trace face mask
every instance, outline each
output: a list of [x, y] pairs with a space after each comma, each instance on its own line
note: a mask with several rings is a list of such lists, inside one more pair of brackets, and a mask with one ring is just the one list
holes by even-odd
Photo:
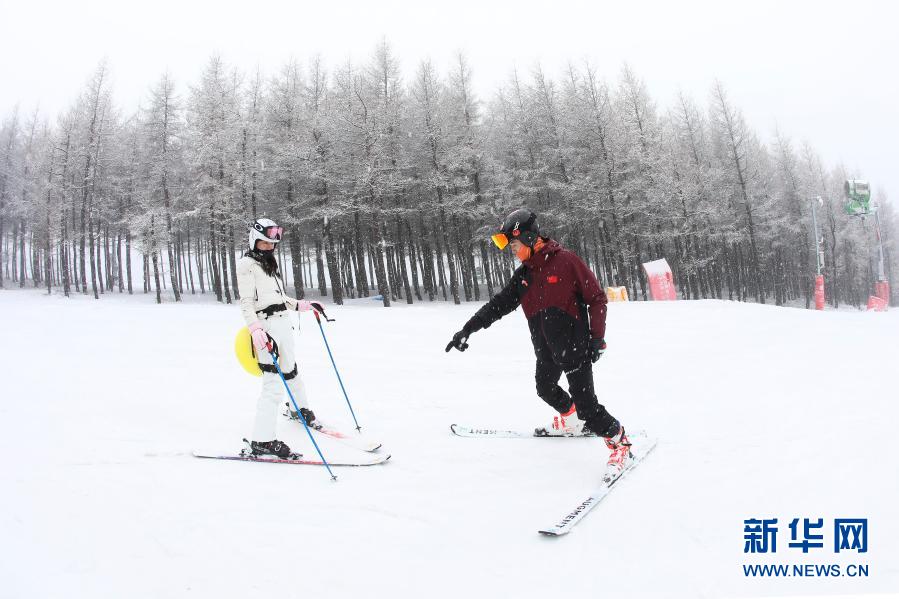
[[532, 255], [533, 251], [530, 247], [522, 244], [518, 249], [516, 253], [517, 258], [522, 262], [524, 262], [529, 259]]
[[538, 252], [544, 247], [545, 243], [542, 239], [538, 238], [533, 247], [531, 248], [523, 244], [519, 248], [515, 254], [522, 263], [530, 259], [534, 254]]

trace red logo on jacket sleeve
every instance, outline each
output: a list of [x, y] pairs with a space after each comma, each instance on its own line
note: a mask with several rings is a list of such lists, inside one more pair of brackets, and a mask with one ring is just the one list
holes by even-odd
[[559, 277], [555, 275], [551, 275], [547, 276], [547, 282], [551, 284], [554, 284], [559, 282]]

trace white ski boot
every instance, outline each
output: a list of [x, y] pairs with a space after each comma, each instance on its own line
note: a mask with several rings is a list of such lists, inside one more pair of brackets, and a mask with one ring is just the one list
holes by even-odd
[[633, 457], [630, 450], [631, 444], [626, 434], [623, 426], [621, 426], [618, 433], [612, 437], [604, 438], [607, 448], [611, 451], [607, 464], [606, 472], [603, 477], [603, 483], [609, 484], [615, 481], [624, 471]]
[[551, 424], [547, 427], [543, 427], [535, 429], [535, 436], [545, 437], [549, 436], [554, 437], [567, 437], [588, 436], [592, 433], [585, 429], [585, 421], [579, 419], [574, 405], [572, 405], [569, 411], [564, 414], [555, 415]]

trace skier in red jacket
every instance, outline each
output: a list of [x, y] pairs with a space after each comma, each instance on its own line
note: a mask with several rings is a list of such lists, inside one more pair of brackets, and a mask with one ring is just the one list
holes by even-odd
[[[540, 233], [536, 214], [527, 209], [518, 209], [508, 216], [492, 239], [501, 250], [508, 245], [521, 262], [510, 281], [457, 332], [446, 348], [447, 353], [454, 347], [461, 352], [467, 349], [469, 335], [488, 327], [520, 305], [527, 319], [536, 356], [536, 393], [558, 413], [551, 426], [534, 431], [537, 436], [581, 436], [590, 431], [604, 438], [610, 453], [605, 481], [613, 480], [622, 472], [631, 456], [630, 443], [621, 424], [598, 402], [594, 389], [592, 366], [607, 348], [604, 340], [607, 308], [607, 299], [594, 274], [578, 256]], [[569, 384], [568, 393], [557, 384], [564, 371]]]

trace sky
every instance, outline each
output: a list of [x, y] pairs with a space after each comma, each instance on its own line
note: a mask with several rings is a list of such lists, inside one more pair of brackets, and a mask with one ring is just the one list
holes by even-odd
[[681, 90], [704, 104], [715, 79], [721, 80], [732, 99], [764, 141], [770, 140], [776, 127], [797, 145], [808, 140], [829, 166], [842, 162], [852, 174], [870, 179], [875, 197], [899, 197], [899, 171], [894, 143], [899, 139], [899, 35], [899, 2], [856, 0], [852, 2], [767, 0], [650, 2], [549, 0], [516, 2], [457, 0], [438, 2], [392, 0], [292, 2], [212, 0], [157, 0], [139, 3], [115, 0], [50, 2], [46, 0], [0, 0], [0, 118], [8, 114], [17, 103], [28, 114], [36, 108], [52, 117], [75, 99], [100, 61], [105, 58], [112, 69], [115, 102], [127, 113], [135, 108], [153, 83], [168, 69], [185, 93], [214, 52], [235, 66], [272, 73], [293, 56], [302, 61], [318, 52], [329, 64], [366, 61], [376, 44], [385, 37], [400, 59], [407, 79], [424, 57], [445, 69], [457, 51], [465, 52], [474, 71], [474, 86], [483, 101], [489, 98], [515, 67], [524, 74], [538, 64], [550, 75], [560, 73], [568, 61], [590, 60], [609, 81], [616, 81], [625, 62], [643, 79], [661, 110], [672, 104]]

